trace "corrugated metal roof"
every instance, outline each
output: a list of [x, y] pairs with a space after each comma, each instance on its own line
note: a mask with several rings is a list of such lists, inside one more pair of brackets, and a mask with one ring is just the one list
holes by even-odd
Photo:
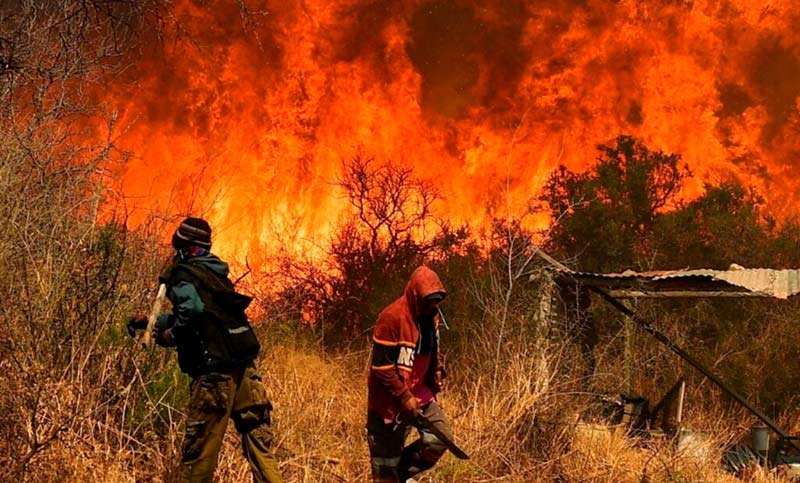
[[560, 272], [570, 276], [583, 279], [603, 279], [641, 281], [655, 281], [688, 278], [699, 278], [724, 282], [734, 286], [743, 288], [751, 292], [759, 293], [781, 299], [785, 299], [796, 294], [800, 293], [800, 270], [794, 269], [781, 270], [765, 269], [734, 268], [729, 270], [719, 270], [703, 269], [641, 272], [627, 271], [620, 273], [600, 273], [565, 271]]

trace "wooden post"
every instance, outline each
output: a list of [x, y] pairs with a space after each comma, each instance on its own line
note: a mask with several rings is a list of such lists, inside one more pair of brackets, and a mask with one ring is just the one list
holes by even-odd
[[552, 306], [555, 284], [552, 275], [549, 271], [545, 270], [539, 279], [540, 287], [539, 285], [538, 298], [534, 318], [535, 349], [537, 354], [538, 359], [536, 368], [537, 372], [536, 380], [539, 392], [543, 393], [547, 391], [550, 378], [546, 346], [552, 312]]
[[550, 272], [545, 271], [539, 279], [540, 285], [538, 298], [537, 309], [534, 317], [536, 325], [536, 331], [537, 337], [545, 337], [549, 328], [550, 319], [552, 312], [552, 301], [555, 283]]
[[[634, 348], [635, 330], [634, 323], [629, 317], [625, 316], [624, 319], [624, 329], [625, 333], [624, 342], [625, 346], [624, 353], [624, 359], [625, 373], [627, 388], [627, 395], [632, 396], [633, 395], [634, 385], [634, 363], [635, 359]], [[622, 302], [626, 307], [630, 309], [630, 302], [626, 300]]]
[[680, 430], [682, 426], [683, 412], [685, 393], [686, 384], [685, 380], [681, 380], [678, 397], [678, 404], [676, 412], [676, 425], [677, 431], [681, 431]]

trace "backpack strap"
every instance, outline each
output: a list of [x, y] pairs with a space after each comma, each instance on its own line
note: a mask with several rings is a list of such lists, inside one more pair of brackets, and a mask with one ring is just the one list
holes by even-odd
[[246, 295], [236, 292], [233, 284], [228, 278], [222, 277], [217, 274], [203, 265], [187, 263], [184, 262], [175, 264], [168, 268], [159, 279], [168, 285], [174, 285], [182, 281], [188, 282], [194, 284], [200, 283], [209, 292], [223, 300], [233, 298], [237, 300], [239, 306], [247, 299], [247, 301], [243, 308], [248, 306], [252, 298]]

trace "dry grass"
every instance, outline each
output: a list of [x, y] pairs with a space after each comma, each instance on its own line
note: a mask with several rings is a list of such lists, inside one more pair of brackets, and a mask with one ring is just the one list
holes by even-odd
[[[559, 398], [552, 393], [540, 392], [530, 375], [531, 367], [522, 363], [510, 367], [502, 383], [493, 390], [485, 380], [478, 380], [445, 394], [441, 402], [451, 418], [459, 441], [473, 455], [471, 461], [460, 461], [448, 455], [422, 482], [579, 482], [596, 483], [689, 482], [732, 483], [741, 480], [719, 469], [720, 445], [710, 440], [686, 447], [667, 440], [645, 440], [627, 437], [622, 428], [576, 422], [576, 414], [568, 414], [552, 425], [542, 424], [537, 415], [559, 410]], [[368, 482], [369, 478], [364, 426], [365, 396], [365, 352], [338, 358], [327, 358], [308, 350], [277, 346], [268, 351], [261, 364], [276, 409], [274, 413], [279, 458], [286, 482]], [[77, 441], [67, 437], [38, 461], [36, 481], [117, 483], [141, 481], [167, 482], [172, 479], [177, 458], [180, 428], [178, 417], [159, 447], [136, 453], [116, 446], [114, 441]], [[251, 481], [247, 466], [239, 452], [238, 439], [231, 426], [219, 463], [218, 482], [243, 483]], [[745, 480], [754, 483], [778, 483], [784, 480], [758, 470]]]

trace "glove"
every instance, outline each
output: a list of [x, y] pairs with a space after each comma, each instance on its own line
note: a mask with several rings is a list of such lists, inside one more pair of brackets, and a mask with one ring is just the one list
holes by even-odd
[[162, 329], [157, 326], [154, 330], [154, 339], [157, 344], [162, 347], [171, 347], [175, 345], [174, 336], [171, 329]]
[[420, 406], [418, 400], [410, 391], [405, 393], [405, 394], [401, 400], [401, 410], [399, 416], [402, 421], [411, 421], [415, 420], [420, 410]]
[[130, 337], [135, 338], [137, 335], [137, 331], [145, 330], [147, 327], [148, 321], [147, 317], [141, 315], [137, 315], [130, 318], [127, 323], [127, 330]]

